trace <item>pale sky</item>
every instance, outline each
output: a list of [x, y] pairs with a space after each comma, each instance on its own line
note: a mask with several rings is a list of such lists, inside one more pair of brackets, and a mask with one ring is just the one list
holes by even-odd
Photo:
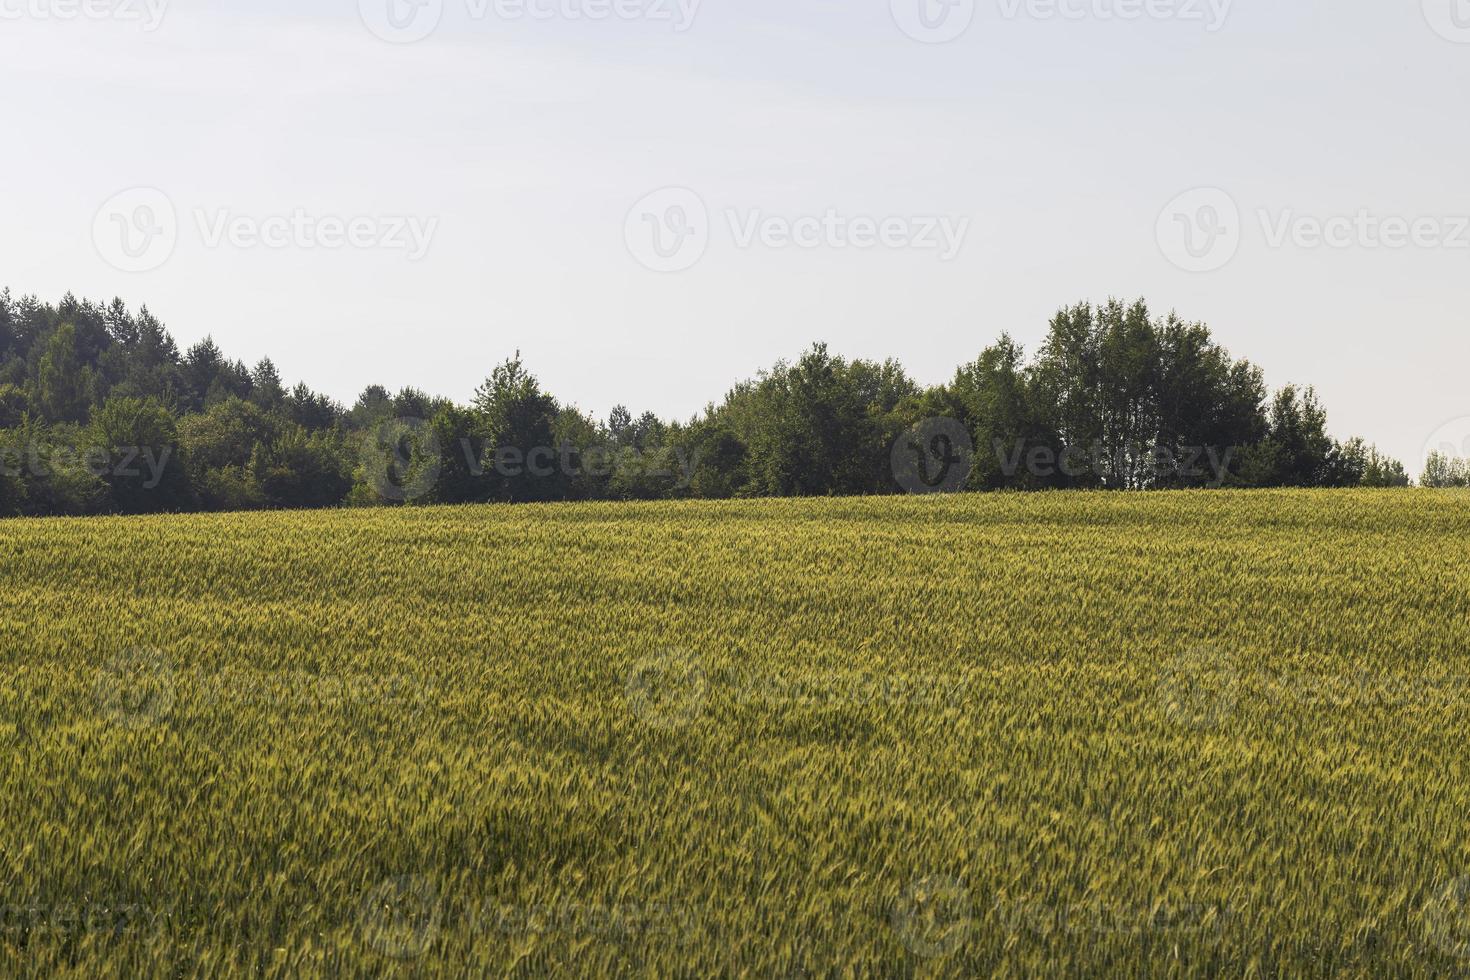
[[0, 0], [1, 285], [53, 301], [65, 292], [150, 306], [185, 348], [207, 333], [247, 363], [269, 354], [290, 382], [302, 380], [348, 403], [366, 384], [412, 385], [465, 402], [492, 366], [518, 348], [551, 392], [601, 416], [616, 403], [684, 419], [754, 372], [821, 339], [846, 356], [900, 359], [921, 383], [941, 382], [1005, 330], [1033, 350], [1059, 305], [1118, 296], [1209, 323], [1224, 346], [1264, 367], [1270, 385], [1316, 384], [1338, 436], [1364, 435], [1418, 470], [1423, 445], [1448, 422], [1454, 439], [1470, 436], [1470, 0], [803, 0], [303, 0], [232, 5], [204, 0]]

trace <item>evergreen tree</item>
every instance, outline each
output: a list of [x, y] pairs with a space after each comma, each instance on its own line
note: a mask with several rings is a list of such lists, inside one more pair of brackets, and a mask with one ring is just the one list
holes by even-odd
[[269, 357], [260, 360], [250, 374], [251, 383], [250, 400], [262, 408], [274, 411], [282, 408], [286, 398], [286, 392], [279, 373]]
[[495, 368], [490, 378], [476, 390], [474, 402], [485, 438], [484, 463], [493, 473], [490, 482], [498, 499], [520, 502], [563, 499], [566, 492], [569, 475], [560, 469], [560, 450], [556, 438], [557, 404], [550, 395], [542, 391], [537, 380], [525, 368], [518, 353]]

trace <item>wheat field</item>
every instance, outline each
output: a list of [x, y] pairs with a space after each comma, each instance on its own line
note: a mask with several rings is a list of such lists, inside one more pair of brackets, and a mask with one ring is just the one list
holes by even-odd
[[1089, 494], [359, 510], [0, 523], [4, 681], [0, 705], [0, 974], [8, 976], [1092, 976], [1437, 976], [1470, 970], [1470, 497], [1450, 491]]

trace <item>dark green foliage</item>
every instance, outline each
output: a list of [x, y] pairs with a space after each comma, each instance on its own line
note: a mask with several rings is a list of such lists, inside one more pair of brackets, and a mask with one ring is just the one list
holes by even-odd
[[430, 492], [429, 499], [432, 503], [454, 504], [480, 502], [488, 491], [480, 475], [484, 436], [479, 416], [470, 410], [449, 404], [441, 408], [429, 423], [432, 436], [432, 447], [439, 452], [440, 465], [438, 481]]
[[0, 364], [10, 358], [16, 343], [15, 326], [12, 319], [12, 303], [8, 288], [0, 293]]
[[[1083, 304], [1058, 313], [1036, 362], [1026, 374], [1031, 387], [1028, 405], [1013, 411], [1030, 413], [1029, 439], [1072, 454], [1074, 474], [1062, 474], [1064, 485], [1132, 489], [1210, 485], [1236, 481], [1234, 463], [1240, 451], [1261, 441], [1266, 426], [1261, 412], [1266, 390], [1259, 371], [1247, 362], [1236, 362], [1211, 340], [1207, 327], [1185, 323], [1172, 315], [1161, 321], [1152, 318], [1142, 301], [1129, 306], [1112, 301], [1098, 308]], [[1189, 460], [1201, 450], [1213, 450], [1218, 467], [1189, 466]]]
[[16, 384], [0, 383], [0, 429], [6, 429], [19, 425], [26, 416], [28, 411], [28, 401], [24, 390]]
[[1420, 482], [1422, 486], [1433, 488], [1454, 488], [1470, 486], [1470, 460], [1452, 453], [1434, 451], [1429, 454]]
[[71, 423], [49, 424], [32, 416], [16, 428], [0, 433], [0, 468], [20, 487], [6, 492], [12, 506], [18, 504], [21, 512], [28, 515], [85, 515], [103, 513], [109, 509], [108, 487], [97, 474], [104, 468], [105, 459], [89, 458], [89, 441], [83, 428]]
[[559, 410], [555, 400], [541, 389], [537, 380], [525, 369], [518, 353], [494, 369], [491, 376], [476, 392], [474, 406], [481, 418], [485, 440], [481, 463], [487, 469], [491, 488], [490, 499], [517, 502], [527, 502], [563, 499], [571, 478], [561, 463], [556, 432]]
[[351, 487], [350, 467], [332, 429], [313, 432], [283, 416], [232, 396], [202, 413], [186, 417], [180, 427], [183, 453], [205, 506], [211, 509], [250, 509], [258, 507], [308, 508], [338, 505]]
[[250, 400], [267, 411], [280, 412], [285, 405], [286, 393], [279, 372], [269, 358], [264, 358], [253, 369], [250, 376]]
[[18, 516], [24, 513], [24, 509], [26, 489], [18, 474], [0, 462], [0, 518]]
[[194, 493], [180, 456], [175, 417], [154, 398], [113, 397], [93, 413], [87, 436], [88, 455], [98, 464], [92, 472], [108, 486], [111, 509], [124, 513], [189, 510], [194, 506]]
[[[964, 489], [1157, 488], [1207, 486], [1405, 486], [1404, 467], [1357, 440], [1339, 444], [1327, 432], [1326, 414], [1312, 390], [1287, 387], [1270, 399], [1260, 370], [1219, 348], [1204, 325], [1151, 316], [1143, 302], [1076, 306], [1059, 311], [1033, 360], [1005, 334], [944, 384], [923, 389], [895, 361], [845, 360], [822, 344], [734, 386], [722, 402], [683, 424], [616, 405], [604, 423], [548, 394], [517, 355], [495, 368], [468, 407], [413, 389], [369, 385], [348, 410], [301, 382], [290, 388], [269, 357], [250, 367], [228, 357], [208, 335], [183, 352], [146, 307], [132, 314], [119, 299], [103, 306], [67, 295], [55, 306], [0, 291], [0, 515], [126, 513], [356, 505], [885, 494], [898, 492], [891, 449], [923, 420], [950, 419], [973, 438], [973, 466]], [[1470, 483], [1463, 461], [1432, 461], [1425, 485]], [[1160, 459], [1211, 458], [1213, 467], [1160, 466]]]
[[693, 451], [688, 460], [694, 463], [689, 489], [690, 496], [713, 499], [727, 499], [746, 495], [749, 484], [748, 450], [745, 444], [730, 430], [716, 421], [694, 426], [692, 442]]
[[983, 351], [977, 360], [959, 369], [951, 385], [928, 396], [920, 417], [955, 417], [966, 423], [974, 434], [977, 449], [970, 487], [983, 490], [1008, 488], [1029, 489], [1050, 489], [1065, 485], [1063, 476], [1034, 474], [1022, 469], [1006, 472], [1008, 460], [1026, 457], [1035, 450], [1059, 451], [1059, 435], [1046, 425], [1039, 404], [1040, 386], [1029, 380], [1022, 349], [1006, 334], [996, 344]]
[[334, 428], [341, 420], [344, 414], [339, 406], [327, 396], [316, 393], [303, 383], [297, 383], [285, 400], [285, 414], [296, 424], [308, 430], [324, 430]]
[[1390, 488], [1409, 486], [1410, 478], [1402, 462], [1380, 454], [1376, 446], [1369, 446], [1361, 438], [1353, 438], [1340, 449], [1345, 470], [1351, 481], [1348, 485], [1358, 485], [1371, 488]]
[[389, 419], [395, 417], [396, 411], [392, 397], [386, 388], [375, 384], [367, 387], [361, 394], [347, 416], [347, 423], [350, 428], [357, 430], [368, 430]]
[[916, 396], [919, 390], [896, 363], [850, 362], [830, 354], [825, 344], [816, 344], [793, 365], [782, 361], [754, 381], [738, 384], [721, 407], [710, 412], [710, 420], [722, 427], [747, 447], [741, 463], [748, 474], [750, 493], [773, 496], [848, 495], [883, 493], [892, 491], [887, 448], [902, 429], [897, 412], [903, 400]]
[[1311, 387], [1301, 391], [1294, 386], [1286, 386], [1272, 400], [1266, 438], [1250, 448], [1245, 466], [1245, 481], [1254, 486], [1315, 487], [1342, 487], [1356, 485], [1364, 473], [1354, 465], [1357, 461], [1326, 433], [1326, 412]]
[[297, 509], [330, 507], [340, 503], [352, 487], [351, 471], [344, 464], [344, 452], [331, 433], [323, 432], [310, 433], [300, 426], [288, 422], [269, 444], [256, 443], [249, 465], [249, 471], [268, 506]]
[[0, 427], [0, 517], [12, 517], [23, 513], [26, 500], [26, 485], [22, 478], [26, 462], [24, 453], [20, 448], [20, 442], [15, 433], [4, 427]]
[[75, 327], [69, 323], [63, 323], [51, 334], [41, 358], [35, 381], [34, 400], [37, 409], [46, 418], [61, 422], [78, 422], [86, 420], [88, 402], [97, 395], [95, 373], [91, 365], [84, 363], [79, 352]]
[[608, 498], [610, 476], [602, 462], [609, 455], [602, 450], [610, 439], [609, 431], [600, 428], [596, 422], [578, 409], [569, 406], [560, 408], [554, 427], [554, 442], [565, 453], [559, 454], [566, 467], [567, 497], [572, 500], [588, 500]]

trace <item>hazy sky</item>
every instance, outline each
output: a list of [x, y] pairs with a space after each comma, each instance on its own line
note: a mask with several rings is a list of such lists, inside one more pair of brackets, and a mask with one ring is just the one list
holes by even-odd
[[207, 333], [247, 363], [270, 354], [289, 381], [303, 380], [349, 403], [366, 384], [414, 385], [465, 401], [495, 363], [519, 348], [550, 391], [601, 416], [615, 403], [685, 418], [756, 370], [822, 339], [846, 356], [898, 357], [921, 382], [940, 382], [1004, 330], [1033, 349], [1059, 305], [1119, 295], [1210, 323], [1221, 343], [1264, 367], [1269, 384], [1315, 383], [1338, 436], [1362, 434], [1417, 468], [1422, 446], [1446, 422], [1455, 440], [1469, 434], [1470, 350], [1470, 0], [417, 0], [223, 4], [198, 0], [0, 0], [1, 284], [54, 301], [65, 292], [150, 306], [185, 347]]

